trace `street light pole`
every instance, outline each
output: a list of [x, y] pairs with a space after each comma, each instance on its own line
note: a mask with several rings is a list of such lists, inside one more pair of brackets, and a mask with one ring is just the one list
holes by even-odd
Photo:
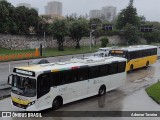
[[44, 47], [46, 47], [45, 36], [45, 30], [44, 33]]
[[90, 33], [90, 50], [91, 52], [92, 40], [92, 33], [96, 30], [91, 30]]

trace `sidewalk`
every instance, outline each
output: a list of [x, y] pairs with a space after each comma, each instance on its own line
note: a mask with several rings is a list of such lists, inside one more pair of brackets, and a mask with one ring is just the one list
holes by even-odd
[[5, 88], [7, 89], [2, 89], [4, 90], [0, 89], [0, 100], [4, 99], [5, 98], [10, 96], [11, 90], [10, 88]]
[[7, 83], [1, 83], [0, 88], [0, 100], [4, 98], [9, 97], [11, 92], [11, 86], [6, 84]]

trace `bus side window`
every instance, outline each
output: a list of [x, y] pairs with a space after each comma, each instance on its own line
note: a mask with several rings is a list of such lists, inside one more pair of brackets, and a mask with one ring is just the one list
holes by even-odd
[[132, 52], [130, 52], [130, 58], [131, 60], [134, 59], [134, 53]]
[[82, 68], [78, 69], [78, 80], [80, 81], [88, 79], [88, 68]]
[[130, 52], [126, 52], [126, 56], [128, 62], [129, 61], [131, 60], [130, 56]]
[[72, 82], [72, 77], [73, 79], [72, 74], [72, 70], [71, 70], [64, 71], [64, 75], [63, 73], [64, 77], [63, 75], [64, 79], [66, 85], [67, 84]]
[[65, 78], [64, 80], [65, 76], [65, 71], [61, 71], [60, 73], [59, 71], [59, 77], [60, 85], [64, 85], [65, 83]]
[[100, 71], [99, 72], [100, 76], [104, 76], [108, 75], [108, 64], [104, 65], [100, 65], [99, 68]]
[[157, 53], [157, 49], [155, 48], [153, 49], [151, 49], [151, 55], [156, 55]]
[[145, 50], [145, 54], [146, 58], [148, 56], [150, 56], [150, 50], [148, 49]]
[[110, 75], [113, 74], [117, 73], [117, 63], [112, 63], [110, 64], [109, 65], [109, 73]]
[[97, 66], [93, 66], [89, 68], [89, 77], [90, 79], [99, 77], [99, 67]]
[[143, 51], [141, 50], [140, 49], [138, 56], [139, 58], [144, 57]]
[[78, 71], [76, 70], [72, 70], [72, 82], [77, 82], [78, 80], [78, 76], [77, 78], [78, 74]]
[[59, 79], [59, 73], [57, 72], [53, 73], [52, 72], [52, 76], [51, 85], [53, 86], [57, 86], [61, 84], [60, 80]]
[[50, 90], [51, 85], [50, 84], [51, 78], [51, 74], [49, 73], [45, 74], [43, 74], [38, 77], [38, 81], [37, 86], [38, 87], [37, 89], [38, 93], [37, 91], [37, 96], [38, 98], [48, 93]]
[[118, 65], [118, 70], [117, 68], [118, 72], [119, 73], [124, 72], [126, 67], [126, 62], [119, 62]]
[[157, 48], [155, 48], [155, 55], [157, 55]]

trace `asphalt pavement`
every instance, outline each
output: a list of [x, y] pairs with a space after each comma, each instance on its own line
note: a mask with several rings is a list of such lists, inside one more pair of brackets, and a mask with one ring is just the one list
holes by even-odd
[[[1, 62], [0, 65], [1, 66], [0, 69], [0, 77], [1, 75], [0, 80], [0, 99], [2, 99], [6, 97], [10, 96], [10, 87], [11, 86], [7, 85], [7, 79], [9, 74], [11, 74], [11, 72], [15, 66], [22, 66], [27, 65], [34, 59], [30, 59], [28, 60], [15, 61], [7, 62]], [[88, 53], [87, 54], [83, 54], [69, 55], [65, 56], [49, 57], [44, 59], [46, 59], [50, 62], [53, 62], [64, 61], [68, 60], [72, 58], [80, 58], [85, 56], [89, 56], [93, 54], [94, 53]], [[160, 49], [158, 49], [158, 58], [160, 58]]]

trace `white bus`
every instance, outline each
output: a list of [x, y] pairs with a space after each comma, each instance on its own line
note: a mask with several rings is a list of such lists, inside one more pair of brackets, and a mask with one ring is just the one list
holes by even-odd
[[26, 66], [20, 67], [15, 67], [12, 74], [8, 77], [8, 83], [11, 83], [12, 88], [11, 93], [11, 98], [13, 105], [21, 109], [28, 111], [39, 111], [50, 108], [57, 109], [64, 104], [68, 103], [85, 98], [96, 95], [104, 95], [106, 91], [112, 90], [117, 88], [124, 84], [126, 78], [126, 74], [125, 70], [126, 66], [126, 58], [115, 57], [109, 56], [111, 57], [92, 57], [77, 59], [73, 59], [69, 61], [63, 62], [52, 63], [37, 65]]

